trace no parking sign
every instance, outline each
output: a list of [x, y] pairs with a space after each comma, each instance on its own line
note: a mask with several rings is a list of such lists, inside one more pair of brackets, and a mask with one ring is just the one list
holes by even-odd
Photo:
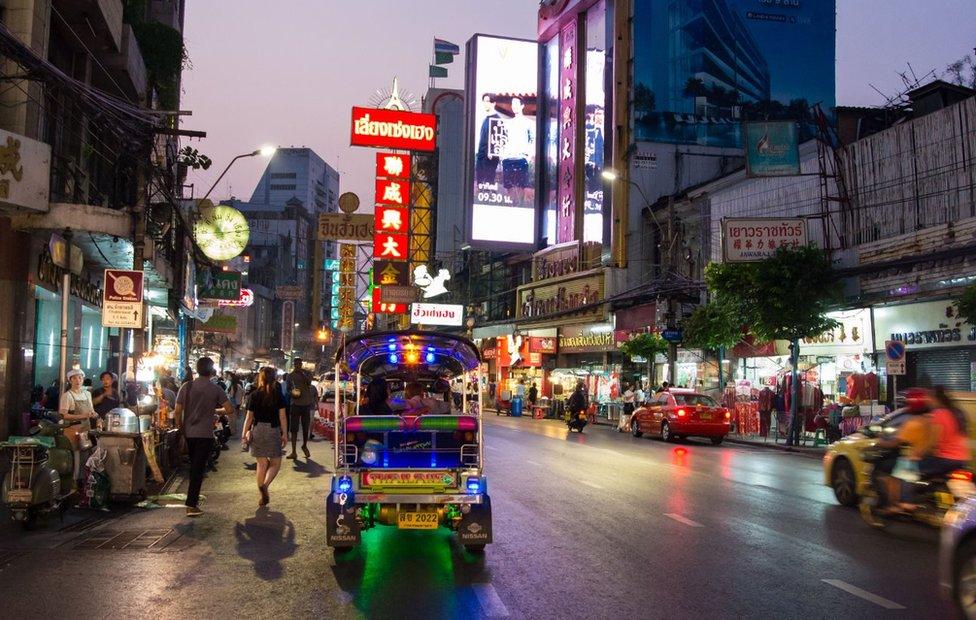
[[906, 372], [906, 345], [900, 341], [889, 340], [885, 342], [886, 364], [886, 373], [889, 375], [904, 375]]

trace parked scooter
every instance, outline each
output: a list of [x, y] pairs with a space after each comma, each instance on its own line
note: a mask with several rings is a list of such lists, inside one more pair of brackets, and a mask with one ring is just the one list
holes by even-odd
[[0, 449], [9, 451], [11, 455], [10, 470], [2, 482], [2, 502], [10, 509], [13, 519], [21, 522], [25, 529], [31, 529], [41, 514], [67, 510], [69, 497], [76, 491], [73, 476], [73, 453], [70, 441], [64, 436], [62, 426], [42, 419], [29, 437], [11, 436], [6, 442], [0, 443]]
[[922, 523], [936, 528], [940, 527], [947, 511], [957, 502], [976, 495], [976, 486], [973, 482], [973, 473], [967, 470], [956, 470], [945, 476], [922, 479], [912, 484], [911, 502], [919, 507], [908, 514], [885, 514], [878, 509], [888, 504], [887, 493], [880, 475], [874, 470], [877, 463], [897, 457], [900, 449], [875, 447], [864, 454], [864, 460], [871, 466], [870, 481], [867, 491], [861, 498], [859, 508], [862, 518], [871, 526], [882, 529], [890, 522], [899, 521]]

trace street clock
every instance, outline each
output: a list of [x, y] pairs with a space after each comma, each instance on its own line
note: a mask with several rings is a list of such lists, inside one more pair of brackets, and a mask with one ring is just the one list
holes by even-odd
[[231, 259], [241, 254], [246, 247], [249, 239], [249, 225], [243, 214], [233, 207], [222, 205], [207, 209], [201, 210], [201, 215], [194, 227], [194, 238], [205, 255], [215, 261], [223, 261]]

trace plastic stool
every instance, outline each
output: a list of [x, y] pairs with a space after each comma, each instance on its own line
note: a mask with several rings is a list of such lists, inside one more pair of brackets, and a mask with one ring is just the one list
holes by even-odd
[[825, 432], [823, 428], [817, 428], [814, 435], [813, 446], [815, 447], [828, 445]]

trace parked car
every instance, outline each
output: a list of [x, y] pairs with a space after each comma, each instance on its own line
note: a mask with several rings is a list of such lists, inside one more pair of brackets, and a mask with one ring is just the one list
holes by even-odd
[[864, 460], [864, 453], [873, 448], [879, 435], [894, 433], [910, 415], [906, 410], [899, 409], [873, 424], [868, 425], [828, 446], [823, 457], [824, 475], [825, 484], [833, 489], [835, 497], [841, 505], [849, 507], [857, 506], [869, 483], [870, 468]]
[[709, 438], [714, 445], [721, 444], [731, 427], [731, 413], [726, 409], [718, 405], [713, 398], [690, 389], [671, 389], [649, 398], [645, 405], [635, 410], [631, 422], [631, 431], [634, 437], [640, 437], [646, 433], [656, 435], [666, 442], [692, 436]]

